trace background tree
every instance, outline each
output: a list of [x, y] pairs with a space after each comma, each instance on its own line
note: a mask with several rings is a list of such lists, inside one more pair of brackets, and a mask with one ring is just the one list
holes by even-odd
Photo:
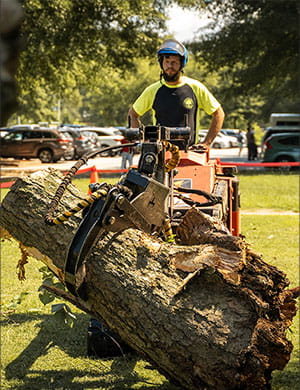
[[[105, 70], [109, 68], [125, 72], [135, 68], [136, 59], [153, 55], [166, 29], [165, 24], [167, 6], [175, 2], [168, 0], [144, 0], [140, 1], [130, 0], [119, 1], [114, 0], [21, 0], [22, 5], [25, 12], [25, 19], [22, 26], [22, 32], [27, 44], [21, 58], [18, 75], [21, 108], [17, 115], [36, 121], [43, 116], [55, 121], [56, 113], [50, 108], [57, 105], [58, 95], [65, 101], [63, 107], [67, 107], [66, 102], [70, 102], [74, 95], [74, 87], [86, 92], [94, 82], [94, 69]], [[205, 6], [205, 0], [177, 0], [176, 3], [186, 7], [196, 4], [198, 8]], [[39, 105], [40, 112], [36, 112]]]
[[208, 7], [212, 21], [210, 30], [204, 35], [199, 36], [198, 40], [192, 43], [190, 47], [197, 57], [203, 59], [207, 63], [210, 70], [222, 70], [230, 76], [227, 91], [232, 96], [257, 96], [265, 101], [262, 107], [262, 118], [267, 120], [271, 111], [299, 111], [300, 102], [299, 97], [299, 22], [300, 6], [298, 0], [246, 0], [242, 1], [236, 0], [211, 0]]
[[[20, 109], [17, 114], [23, 121], [57, 121], [59, 116], [62, 122], [79, 122], [102, 125], [125, 124], [128, 107], [147, 84], [158, 77], [158, 69], [140, 65], [155, 58], [156, 48], [165, 35], [166, 8], [175, 2], [168, 0], [144, 0], [140, 1], [126, 0], [121, 3], [115, 0], [22, 0], [26, 16], [22, 29], [27, 42], [26, 47], [22, 54], [18, 75], [20, 90]], [[299, 7], [296, 0], [246, 0], [242, 2], [235, 0], [179, 0], [175, 3], [187, 8], [202, 9], [207, 6], [213, 24], [194, 42], [188, 43], [190, 57], [187, 74], [200, 80], [212, 90], [226, 110], [225, 127], [245, 127], [249, 120], [263, 125], [267, 123], [271, 112], [298, 111], [300, 103], [298, 91], [299, 39], [298, 29]], [[201, 120], [201, 127], [208, 126], [208, 119], [205, 115]], [[193, 52], [197, 60], [192, 64]]]
[[93, 124], [100, 126], [127, 126], [127, 113], [130, 106], [144, 88], [151, 82], [157, 79], [159, 72], [158, 66], [148, 59], [136, 58], [136, 69], [132, 70], [124, 70], [107, 68], [99, 70], [95, 69], [94, 76], [94, 83], [82, 88], [81, 92], [84, 96], [81, 110], [87, 122]]

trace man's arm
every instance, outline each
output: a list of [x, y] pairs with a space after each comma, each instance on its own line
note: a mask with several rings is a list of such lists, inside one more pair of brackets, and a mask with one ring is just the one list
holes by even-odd
[[210, 146], [211, 144], [222, 127], [225, 115], [223, 110], [221, 106], [212, 114], [212, 118], [209, 130], [202, 144], [207, 145], [205, 146]]
[[133, 128], [139, 128], [141, 125], [140, 117], [133, 108], [130, 108], [128, 115], [130, 119], [130, 127]]

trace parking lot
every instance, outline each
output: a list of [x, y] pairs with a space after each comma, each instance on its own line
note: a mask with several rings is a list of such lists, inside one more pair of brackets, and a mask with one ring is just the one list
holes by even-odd
[[[41, 169], [45, 169], [49, 167], [63, 171], [69, 170], [75, 163], [75, 161], [69, 161], [61, 160], [56, 163], [42, 163], [37, 159], [26, 160], [6, 159], [1, 162], [1, 177], [10, 176], [18, 176], [23, 172], [33, 172]], [[232, 148], [228, 149], [210, 149], [210, 159], [219, 158], [225, 162], [247, 162], [247, 148], [244, 148], [240, 158], [238, 155], [238, 148]], [[114, 157], [99, 157], [88, 160], [87, 164], [82, 167], [86, 168], [95, 166], [99, 170], [117, 170], [121, 169], [121, 156], [116, 156]], [[139, 156], [137, 153], [133, 158], [133, 164], [137, 165], [139, 160]]]

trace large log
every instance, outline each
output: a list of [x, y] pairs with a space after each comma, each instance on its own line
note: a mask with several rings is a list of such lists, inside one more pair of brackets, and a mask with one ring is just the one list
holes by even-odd
[[[293, 291], [286, 289], [289, 283], [284, 273], [265, 262], [249, 248], [242, 238], [232, 237], [194, 208], [178, 230], [178, 244], [169, 244], [139, 231], [131, 229], [115, 236], [111, 234], [93, 248], [87, 260], [85, 280], [88, 300], [74, 299], [80, 308], [98, 318], [102, 318], [110, 328], [118, 333], [122, 339], [158, 368], [170, 380], [185, 389], [229, 390], [233, 389], [256, 390], [269, 388], [272, 370], [284, 368], [290, 357], [292, 346], [286, 337], [286, 332], [296, 311]], [[3, 201], [0, 210], [0, 223], [14, 238], [22, 243], [30, 254], [42, 261], [62, 280], [64, 263], [71, 240], [80, 221], [80, 216], [74, 216], [63, 225], [49, 226], [45, 224], [44, 217], [50, 202], [61, 179], [61, 175], [54, 170], [46, 170], [18, 180]], [[69, 186], [60, 204], [60, 211], [71, 206], [84, 196], [74, 186]]]

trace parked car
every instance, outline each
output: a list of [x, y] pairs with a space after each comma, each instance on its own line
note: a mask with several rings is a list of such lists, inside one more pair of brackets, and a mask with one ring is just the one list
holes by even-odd
[[74, 155], [74, 150], [72, 138], [69, 134], [64, 134], [56, 129], [43, 128], [35, 129], [29, 129], [9, 128], [9, 132], [3, 137], [0, 138], [0, 153], [1, 157], [28, 158], [39, 158], [44, 163], [56, 162], [65, 155], [71, 154]]
[[271, 127], [267, 127], [264, 132], [262, 139], [262, 143], [264, 143], [270, 136], [274, 134], [287, 133], [293, 133], [291, 132], [299, 133], [300, 131], [300, 126], [275, 126]]
[[300, 132], [289, 132], [285, 133], [279, 133], [273, 134], [265, 140], [264, 145], [264, 149], [263, 162], [296, 162], [300, 161]]
[[31, 130], [36, 129], [40, 129], [40, 125], [36, 124], [17, 124], [19, 125], [14, 125], [9, 127], [9, 129], [17, 129], [24, 130], [28, 129]]
[[[121, 145], [121, 140], [124, 139], [124, 138], [121, 133], [117, 128], [111, 127], [90, 127], [86, 126], [81, 128], [81, 130], [88, 131], [96, 134], [97, 135], [97, 139], [100, 144], [100, 147], [103, 148]], [[102, 153], [101, 152], [101, 157], [114, 156], [120, 152], [120, 150], [113, 150]]]
[[238, 130], [236, 131], [233, 129], [221, 129], [219, 133], [220, 136], [223, 136], [228, 137], [230, 147], [237, 147], [238, 145]]
[[234, 139], [232, 143], [232, 147], [236, 147], [238, 146], [238, 142], [239, 134], [241, 134], [243, 138], [243, 143], [246, 144], [247, 142], [247, 138], [246, 133], [245, 131], [241, 131], [241, 133], [239, 129], [222, 129], [221, 128], [220, 133], [226, 136], [233, 137]]
[[[224, 148], [230, 148], [232, 144], [233, 141], [226, 136], [222, 134], [219, 133], [215, 138], [211, 146], [213, 148], [219, 149]], [[208, 130], [200, 130], [198, 133], [198, 138], [199, 142], [201, 142], [205, 139], [206, 133], [207, 135]]]
[[94, 133], [82, 130], [79, 128], [70, 128], [66, 126], [60, 129], [60, 131], [64, 134], [66, 133], [71, 135], [71, 136], [73, 140], [74, 149], [75, 149], [73, 158], [74, 157], [75, 159], [79, 158], [86, 153], [89, 153], [94, 151], [100, 148], [101, 146], [100, 142], [98, 142], [96, 134]]

